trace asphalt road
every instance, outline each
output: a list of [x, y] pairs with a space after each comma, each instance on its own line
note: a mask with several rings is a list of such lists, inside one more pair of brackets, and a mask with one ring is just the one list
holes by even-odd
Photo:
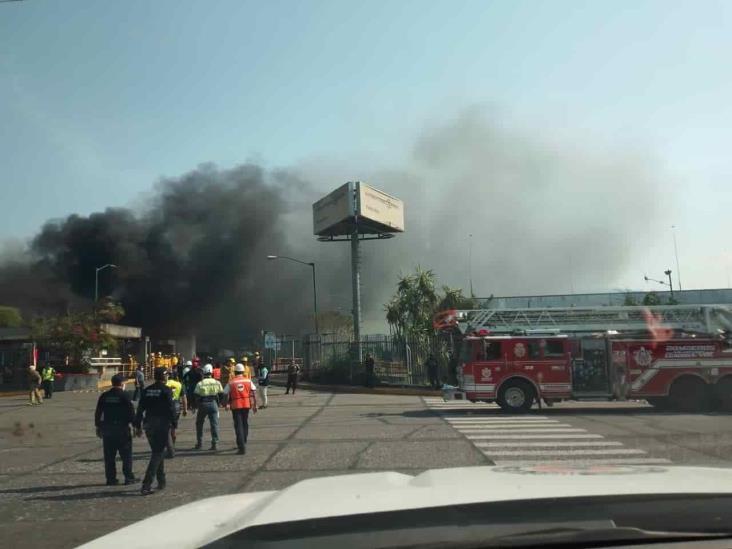
[[[71, 547], [151, 515], [199, 498], [230, 493], [279, 489], [306, 478], [389, 470], [415, 474], [429, 468], [517, 463], [578, 462], [709, 465], [732, 466], [732, 415], [659, 413], [644, 403], [570, 403], [535, 411], [525, 416], [505, 416], [494, 406], [442, 402], [430, 397], [330, 393], [301, 391], [295, 396], [283, 394], [283, 388], [271, 387], [270, 407], [253, 417], [247, 456], [236, 455], [233, 430], [229, 416], [222, 411], [222, 439], [217, 453], [191, 450], [195, 440], [193, 417], [183, 418], [179, 431], [177, 457], [166, 462], [168, 489], [148, 497], [139, 496], [139, 487], [105, 487], [100, 442], [94, 435], [93, 414], [97, 393], [59, 393], [39, 407], [27, 407], [22, 397], [0, 398], [0, 524], [3, 540], [12, 540], [13, 547]], [[144, 439], [135, 439], [135, 474], [141, 477], [149, 454]], [[206, 431], [204, 449], [211, 439]]]

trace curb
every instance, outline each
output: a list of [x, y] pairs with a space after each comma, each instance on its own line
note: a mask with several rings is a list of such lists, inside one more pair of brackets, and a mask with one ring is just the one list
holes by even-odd
[[[442, 392], [438, 390], [433, 390], [425, 388], [395, 387], [378, 387], [370, 388], [357, 386], [318, 384], [307, 382], [298, 382], [298, 389], [318, 390], [320, 391], [340, 393], [365, 394], [392, 395], [415, 396], [441, 396]], [[271, 386], [285, 387], [286, 383], [279, 380], [271, 380]]]

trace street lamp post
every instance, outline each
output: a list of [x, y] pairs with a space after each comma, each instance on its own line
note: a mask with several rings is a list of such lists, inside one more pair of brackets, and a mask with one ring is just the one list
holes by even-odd
[[672, 272], [669, 268], [663, 272], [668, 278], [669, 282], [663, 282], [665, 281], [655, 279], [645, 276], [644, 277], [645, 282], [651, 281], [656, 282], [663, 285], [669, 286], [670, 290], [671, 299], [675, 298], [674, 297], [673, 290], [672, 277], [671, 276]]
[[107, 268], [113, 268], [117, 269], [118, 267], [117, 265], [113, 264], [105, 264], [104, 266], [98, 267], [96, 268], [95, 273], [95, 296], [94, 300], [95, 304], [97, 303], [98, 299], [98, 280], [99, 272]]
[[315, 333], [319, 334], [318, 318], [317, 297], [316, 272], [316, 266], [314, 262], [306, 262], [288, 256], [268, 255], [267, 260], [275, 260], [280, 259], [289, 260], [304, 265], [310, 266], [312, 269], [313, 302], [313, 316]]

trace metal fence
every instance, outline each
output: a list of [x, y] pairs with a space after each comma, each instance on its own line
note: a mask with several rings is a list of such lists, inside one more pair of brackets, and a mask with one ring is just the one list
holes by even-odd
[[[430, 384], [429, 372], [426, 363], [428, 357], [433, 354], [438, 364], [437, 377], [439, 381], [448, 376], [448, 351], [446, 342], [436, 338], [418, 340], [385, 335], [365, 336], [362, 342], [363, 358], [370, 354], [374, 360], [374, 382], [381, 384], [407, 386], [426, 386]], [[357, 385], [366, 384], [367, 380], [365, 364], [358, 362], [356, 345], [355, 341], [338, 341], [312, 336], [302, 342], [303, 372], [305, 377], [313, 381]]]

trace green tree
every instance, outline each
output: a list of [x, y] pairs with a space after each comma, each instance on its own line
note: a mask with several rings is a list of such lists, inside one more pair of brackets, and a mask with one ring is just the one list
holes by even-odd
[[98, 353], [102, 350], [114, 351], [117, 344], [116, 340], [100, 328], [100, 323], [93, 313], [82, 312], [55, 317], [38, 318], [31, 322], [31, 326], [34, 339], [40, 343], [60, 350], [69, 357], [69, 363], [73, 370], [87, 371], [88, 367], [87, 358]]
[[23, 322], [22, 317], [18, 309], [11, 307], [4, 306], [0, 306], [0, 328], [14, 328], [22, 326]]
[[637, 300], [630, 294], [626, 294], [624, 300], [623, 305], [626, 306], [638, 306], [639, 304]]
[[641, 303], [646, 306], [656, 306], [661, 304], [661, 300], [656, 292], [651, 291], [645, 295]]

